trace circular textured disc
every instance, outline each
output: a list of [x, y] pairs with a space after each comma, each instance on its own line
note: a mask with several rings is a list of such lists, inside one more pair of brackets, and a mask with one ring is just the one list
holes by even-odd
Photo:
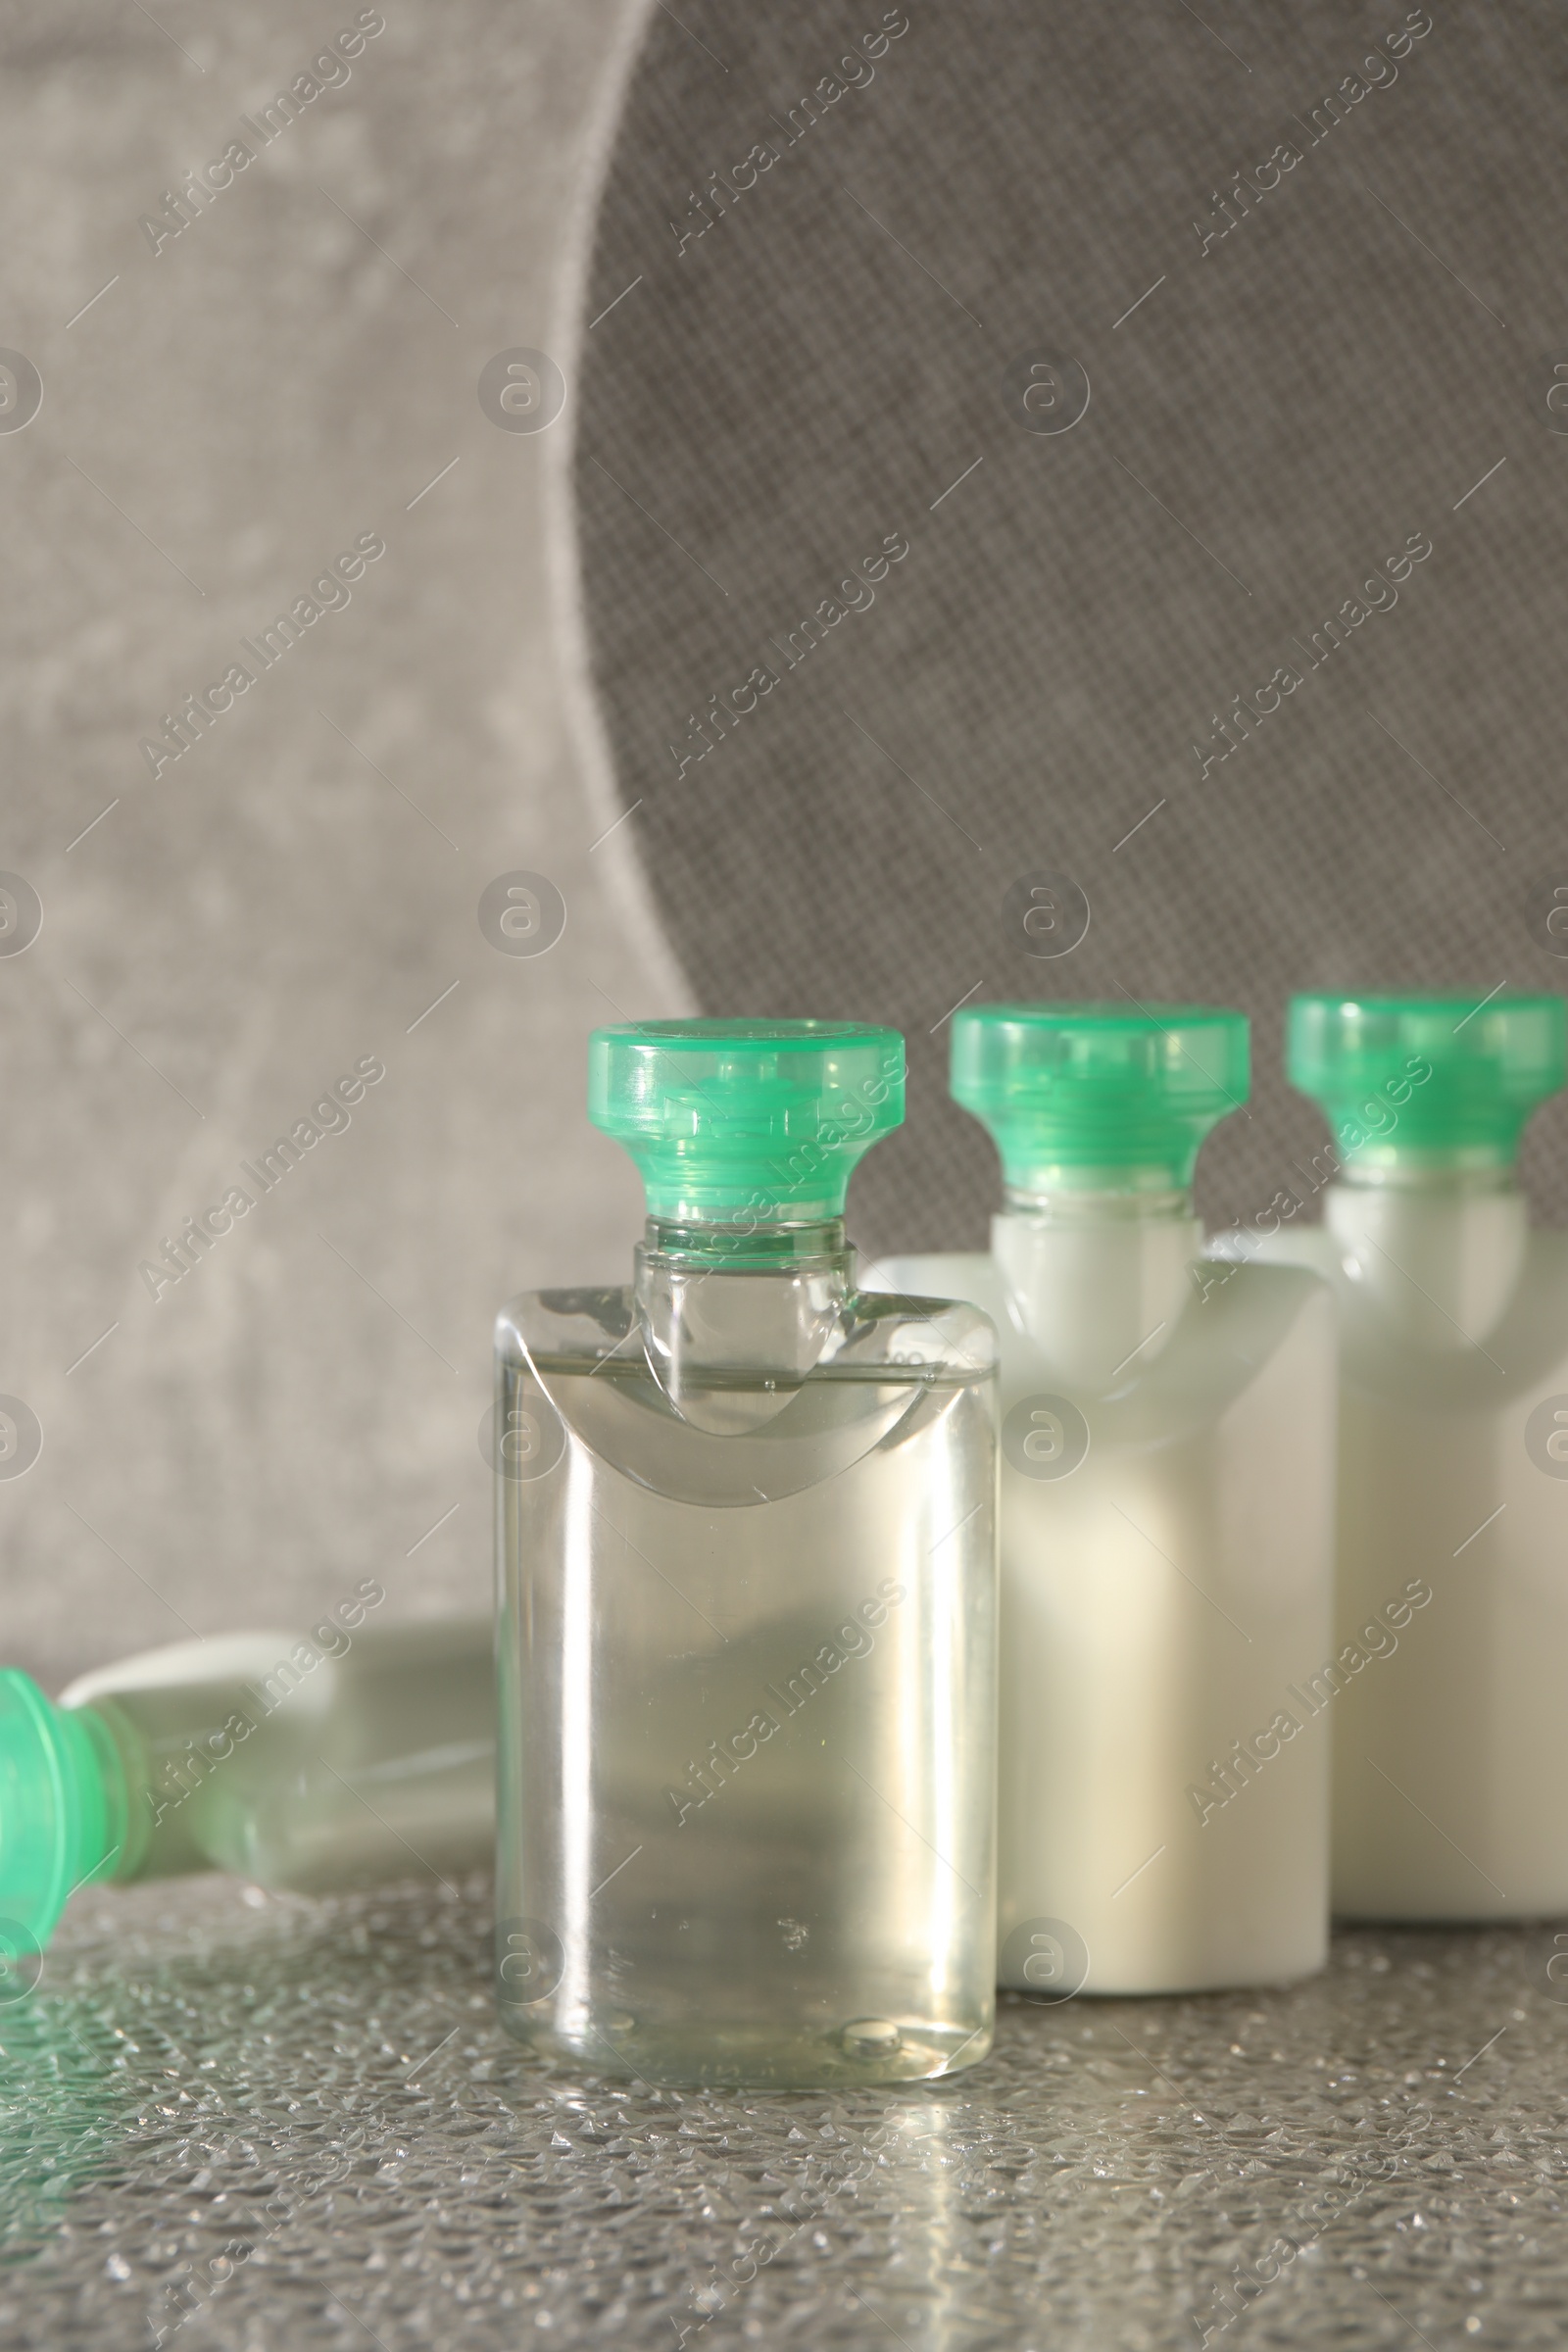
[[[651, 14], [603, 194], [577, 428], [576, 473], [589, 630], [625, 808], [669, 932], [705, 1010], [846, 1015], [897, 1023], [910, 1036], [909, 1126], [869, 1157], [851, 1203], [861, 1237], [914, 1247], [978, 1241], [997, 1184], [984, 1137], [945, 1100], [946, 1016], [971, 997], [1070, 996], [1237, 1004], [1254, 1018], [1255, 1103], [1206, 1147], [1200, 1180], [1210, 1214], [1262, 1207], [1323, 1138], [1279, 1072], [1280, 1011], [1291, 988], [1556, 988], [1563, 965], [1530, 894], [1544, 869], [1568, 867], [1559, 766], [1568, 364], [1555, 375], [1568, 182], [1553, 133], [1563, 79], [1560, 32], [1543, 4], [1392, 13], [1377, 42], [1323, 0], [1286, 10], [996, 0], [983, 8], [694, 1]], [[1045, 875], [1088, 913], [1066, 953], [1044, 957], [1018, 919], [1019, 886]], [[1568, 1213], [1561, 1104], [1542, 1117], [1526, 1156], [1550, 1208]]]

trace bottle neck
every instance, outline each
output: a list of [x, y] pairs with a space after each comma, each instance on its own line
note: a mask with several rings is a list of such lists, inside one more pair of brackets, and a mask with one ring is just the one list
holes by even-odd
[[764, 1274], [815, 1272], [840, 1264], [847, 1277], [854, 1264], [842, 1218], [785, 1221], [689, 1222], [650, 1215], [637, 1253], [639, 1260], [657, 1257], [680, 1268], [729, 1274]]
[[1347, 1155], [1338, 1169], [1338, 1182], [1352, 1188], [1433, 1196], [1448, 1194], [1472, 1196], [1513, 1192], [1516, 1188], [1516, 1160], [1486, 1147], [1438, 1152], [1423, 1152], [1390, 1147], [1365, 1150]]
[[1149, 1183], [1062, 1187], [1041, 1191], [1029, 1190], [1009, 1184], [1004, 1187], [1003, 1214], [1042, 1223], [1121, 1226], [1138, 1223], [1191, 1219], [1194, 1213], [1191, 1190], [1173, 1187], [1165, 1171], [1151, 1171]]
[[1521, 1279], [1529, 1238], [1528, 1211], [1508, 1160], [1392, 1153], [1374, 1167], [1350, 1163], [1325, 1196], [1325, 1218], [1353, 1296], [1402, 1340], [1444, 1354], [1485, 1342], [1506, 1310]]
[[92, 1774], [96, 1785], [89, 1842], [99, 1848], [89, 1877], [122, 1880], [133, 1874], [146, 1835], [134, 1807], [144, 1777], [144, 1759], [114, 1734], [116, 1730], [98, 1707], [84, 1705], [61, 1710], [68, 1723], [81, 1726], [92, 1756]]
[[1202, 1245], [1190, 1192], [1170, 1187], [1168, 1176], [1160, 1188], [1066, 1189], [1046, 1194], [1008, 1188], [1004, 1209], [992, 1221], [993, 1255], [1005, 1286], [1009, 1312], [1069, 1396], [1104, 1395], [1134, 1382], [1168, 1347], [1192, 1291], [1187, 1269]]
[[720, 1432], [755, 1424], [782, 1408], [798, 1384], [838, 1344], [853, 1284], [854, 1256], [841, 1219], [757, 1224], [687, 1224], [652, 1217], [635, 1254], [634, 1296], [650, 1368], [668, 1399], [688, 1422]]

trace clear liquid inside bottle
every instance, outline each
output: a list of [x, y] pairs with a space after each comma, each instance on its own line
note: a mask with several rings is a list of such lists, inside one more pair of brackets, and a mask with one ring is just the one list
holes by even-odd
[[653, 2082], [800, 2084], [919, 2079], [975, 2062], [990, 2045], [994, 1993], [994, 1333], [968, 1308], [856, 1294], [839, 1227], [803, 1237], [787, 1264], [694, 1253], [654, 1225], [633, 1287], [523, 1297], [498, 1320], [501, 1734], [498, 1994], [504, 2023], [533, 2047]]

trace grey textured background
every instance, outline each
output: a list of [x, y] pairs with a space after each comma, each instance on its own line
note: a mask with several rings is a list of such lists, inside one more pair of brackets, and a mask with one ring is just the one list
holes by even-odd
[[[886, 12], [869, 0], [776, 8], [700, 0], [653, 20], [602, 214], [590, 308], [642, 278], [591, 339], [576, 466], [596, 662], [624, 796], [665, 919], [707, 1008], [864, 1013], [911, 1036], [911, 1123], [867, 1161], [853, 1198], [862, 1239], [906, 1248], [979, 1242], [997, 1182], [986, 1139], [944, 1100], [945, 1013], [969, 993], [1235, 1002], [1254, 1017], [1255, 1116], [1229, 1121], [1204, 1153], [1200, 1200], [1215, 1220], [1264, 1204], [1323, 1131], [1279, 1078], [1280, 1006], [1291, 987], [1561, 988], [1565, 968], [1529, 934], [1529, 884], [1568, 859], [1560, 767], [1568, 441], [1548, 429], [1544, 356], [1568, 349], [1561, 275], [1568, 199], [1560, 137], [1568, 73], [1562, 13], [1541, 0], [1443, 4], [1396, 73], [1310, 144], [1312, 108], [1406, 19], [1403, 7], [1123, 0], [1114, 8], [1006, 0], [893, 10], [910, 28], [841, 97], [821, 81]], [[1435, 546], [1401, 590], [1203, 782], [1192, 747], [1236, 693], [1250, 694], [1413, 532]], [[1089, 937], [1057, 963], [1019, 954], [1001, 916], [1006, 887], [1028, 869], [1066, 870], [1092, 903]], [[1058, 437], [1020, 430], [1002, 396], [1007, 364], [1044, 345], [1088, 368], [1089, 412]], [[772, 649], [892, 530], [911, 552], [793, 671]], [[781, 682], [679, 776], [689, 715], [762, 661]], [[1205, 253], [1194, 219], [1215, 221], [1214, 192], [1290, 139], [1302, 161]], [[1558, 1102], [1532, 1137], [1528, 1166], [1540, 1205], [1568, 1217], [1568, 1104]], [[762, 141], [779, 158], [736, 197], [733, 171]], [[819, 121], [788, 112], [815, 89]]]
[[[586, 1030], [616, 1008], [679, 1010], [682, 987], [615, 836], [589, 856], [613, 813], [575, 681], [564, 455], [574, 416], [579, 275], [599, 145], [608, 135], [632, 19], [616, 0], [504, 7], [497, 0], [387, 1], [385, 33], [156, 259], [137, 227], [186, 170], [220, 153], [358, 8], [59, 0], [0, 11], [0, 121], [8, 155], [10, 249], [1, 343], [30, 356], [45, 380], [37, 417], [0, 438], [0, 514], [8, 552], [2, 867], [26, 876], [45, 904], [37, 942], [0, 964], [5, 1217], [0, 1221], [0, 1390], [25, 1399], [44, 1424], [44, 1452], [27, 1476], [0, 1485], [0, 1655], [57, 1680], [136, 1646], [256, 1620], [284, 1627], [378, 1573], [400, 1613], [484, 1603], [490, 1590], [488, 1475], [477, 1431], [489, 1400], [489, 1330], [496, 1304], [566, 1268], [607, 1278], [623, 1259], [638, 1191], [621, 1155], [587, 1129], [581, 1113]], [[136, 1266], [363, 1054], [388, 1068], [345, 1133], [325, 1139], [178, 1287], [153, 1304]], [[220, 674], [359, 532], [388, 544], [342, 611], [328, 613], [178, 762], [153, 781], [137, 754], [164, 711]], [[527, 437], [497, 430], [475, 397], [481, 366], [517, 345], [554, 350], [573, 386], [551, 431]], [[560, 944], [537, 960], [499, 956], [478, 933], [476, 906], [498, 872], [541, 868], [568, 906]]]
[[[1564, 37], [1544, 6], [1446, 8], [1406, 61], [1204, 258], [1191, 224], [1230, 170], [1265, 155], [1402, 11], [909, 8], [909, 29], [710, 232], [677, 251], [669, 220], [764, 137], [881, 9], [652, 9], [622, 5], [394, 7], [342, 88], [327, 93], [156, 259], [136, 223], [356, 11], [63, 4], [0, 9], [15, 232], [3, 340], [41, 368], [44, 408], [0, 447], [10, 577], [3, 865], [41, 893], [43, 934], [0, 968], [7, 1109], [0, 1385], [41, 1417], [43, 1457], [0, 1492], [4, 1653], [48, 1675], [236, 1616], [290, 1619], [385, 1568], [400, 1611], [470, 1602], [486, 1590], [486, 1332], [500, 1298], [547, 1277], [612, 1275], [638, 1214], [630, 1169], [581, 1119], [582, 1040], [601, 1018], [703, 1005], [893, 1017], [912, 1039], [911, 1123], [856, 1179], [855, 1230], [872, 1248], [978, 1239], [996, 1179], [986, 1144], [944, 1101], [942, 1015], [966, 992], [1200, 995], [1244, 1003], [1257, 1021], [1257, 1114], [1216, 1135], [1200, 1172], [1211, 1217], [1264, 1202], [1319, 1131], [1275, 1073], [1279, 999], [1294, 982], [1560, 985], [1524, 917], [1529, 882], [1568, 853], [1556, 807], [1564, 438], [1546, 431], [1542, 356], [1568, 343], [1552, 268], [1568, 220], [1559, 143]], [[135, 1268], [364, 1053], [389, 1077], [179, 1288], [153, 1304]], [[181, 762], [149, 779], [136, 741], [368, 528], [389, 552]], [[1190, 740], [1417, 528], [1435, 556], [1249, 745], [1199, 784]], [[678, 782], [669, 742], [891, 530], [911, 553], [757, 711]], [[1090, 937], [1060, 964], [1017, 955], [999, 910], [1017, 871], [1067, 868], [1094, 904]], [[519, 865], [551, 873], [569, 906], [565, 937], [539, 960], [496, 956], [474, 920], [484, 884]], [[1060, 438], [1020, 432], [999, 390], [1007, 361], [1044, 343], [1077, 354], [1095, 386], [1088, 415]], [[553, 350], [570, 390], [550, 432], [500, 433], [474, 397], [484, 361], [516, 343]], [[1539, 1121], [1526, 1159], [1545, 1211], [1568, 1207], [1562, 1104]], [[634, 82], [589, 267], [593, 200], [626, 73]], [[581, 674], [573, 506], [604, 728]]]

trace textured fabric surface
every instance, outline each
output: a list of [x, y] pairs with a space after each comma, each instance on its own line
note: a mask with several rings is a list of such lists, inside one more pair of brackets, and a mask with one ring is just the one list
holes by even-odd
[[314, 1905], [199, 1884], [79, 1898], [34, 1994], [0, 2012], [1, 2345], [53, 2351], [144, 2345], [279, 2352], [305, 2347], [551, 2346], [907, 2346], [925, 2352], [1175, 2352], [1203, 2340], [1241, 2347], [1560, 2346], [1568, 2317], [1562, 2130], [1568, 2049], [1546, 1931], [1346, 1936], [1325, 1978], [1287, 1992], [1003, 2009], [997, 2053], [982, 2069], [928, 2089], [839, 2096], [652, 2093], [540, 2068], [505, 2039], [489, 2002], [481, 1899], [408, 1893]]
[[[1560, 988], [1529, 893], [1567, 854], [1558, 755], [1568, 447], [1548, 399], [1553, 353], [1568, 356], [1560, 278], [1568, 207], [1560, 135], [1568, 73], [1560, 14], [1540, 0], [1457, 0], [1432, 10], [1168, 0], [753, 4], [699, 0], [651, 18], [601, 213], [583, 390], [577, 461], [590, 621], [624, 800], [670, 932], [706, 1008], [851, 1013], [897, 1021], [911, 1037], [911, 1123], [858, 1178], [851, 1214], [877, 1247], [974, 1243], [997, 1185], [985, 1139], [944, 1100], [945, 1014], [968, 994], [1223, 1001], [1253, 1015], [1256, 1102], [1204, 1152], [1201, 1202], [1216, 1219], [1265, 1204], [1323, 1134], [1278, 1074], [1281, 1002], [1292, 987]], [[1069, 877], [1090, 903], [1088, 936], [1059, 961], [1028, 955], [1008, 887], [1042, 871]], [[1541, 1118], [1526, 1162], [1541, 1206], [1568, 1216], [1567, 1105]], [[1077, 375], [1028, 376], [1043, 350], [1088, 372], [1089, 408], [1068, 428]], [[862, 566], [891, 537], [908, 552], [873, 580]]]
[[[680, 1012], [679, 981], [618, 866], [576, 712], [554, 542], [566, 505], [564, 433], [500, 431], [475, 395], [482, 368], [509, 346], [547, 346], [570, 371], [596, 133], [609, 128], [631, 10], [620, 0], [527, 8], [481, 0], [366, 10], [385, 25], [266, 144], [234, 182], [153, 250], [140, 220], [293, 82], [361, 10], [302, 0], [0, 0], [0, 109], [13, 234], [1, 345], [20, 348], [42, 374], [42, 408], [21, 430], [0, 379], [0, 509], [6, 541], [0, 861], [42, 901], [43, 928], [25, 952], [0, 927], [4, 1216], [0, 1218], [0, 1389], [37, 1416], [44, 1447], [25, 1477], [0, 1455], [0, 1657], [58, 1683], [135, 1648], [255, 1621], [308, 1622], [374, 1571], [400, 1615], [484, 1605], [489, 1592], [490, 1469], [479, 1448], [496, 1305], [530, 1283], [619, 1275], [640, 1211], [634, 1173], [582, 1118], [585, 1036], [613, 1006]], [[387, 1074], [191, 1272], [152, 1297], [139, 1271], [368, 1054]], [[212, 680], [367, 531], [386, 549], [193, 746], [150, 775], [138, 739]], [[486, 886], [516, 868], [547, 873], [569, 911], [560, 944], [534, 958], [499, 953], [477, 918]]]

